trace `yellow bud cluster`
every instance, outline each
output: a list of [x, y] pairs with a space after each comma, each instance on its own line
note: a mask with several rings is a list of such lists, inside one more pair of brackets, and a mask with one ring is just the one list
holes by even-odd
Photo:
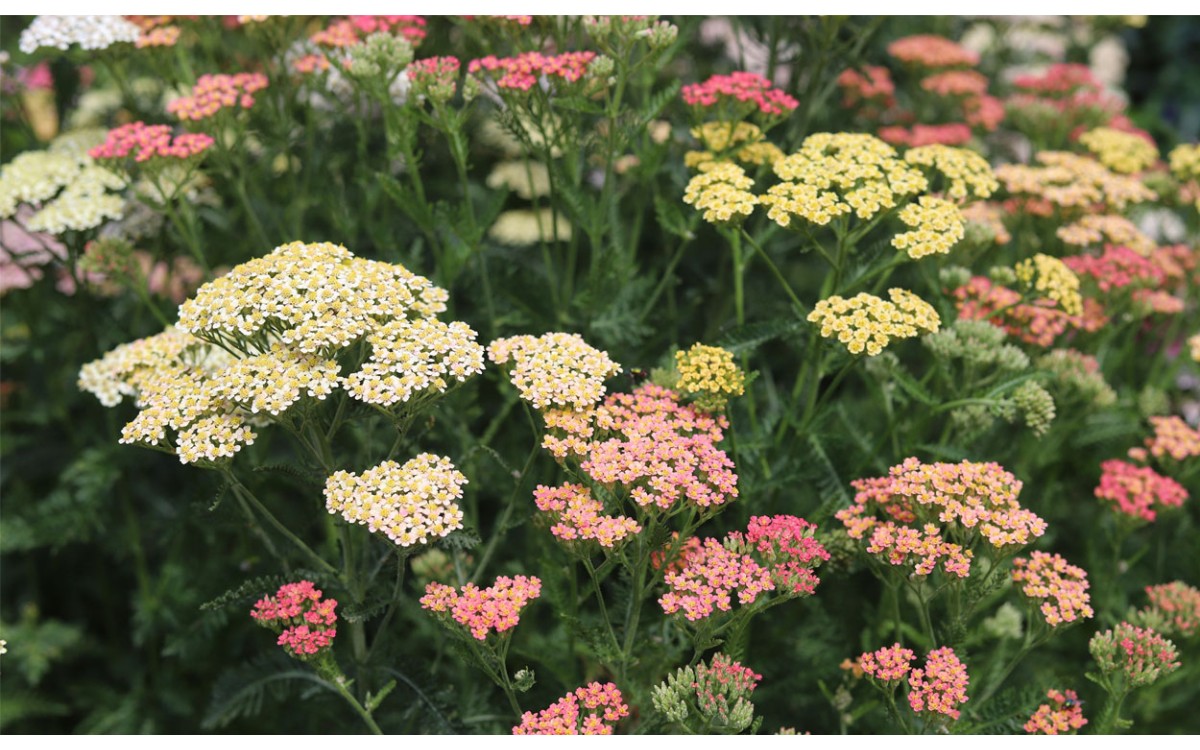
[[819, 323], [821, 336], [827, 338], [836, 337], [854, 355], [865, 351], [870, 356], [879, 355], [892, 339], [913, 337], [925, 333], [936, 332], [940, 326], [940, 318], [934, 308], [914, 294], [902, 289], [894, 288], [889, 290], [890, 302], [864, 292], [848, 299], [835, 295], [819, 302], [806, 319], [812, 323]]
[[1108, 127], [1099, 127], [1082, 134], [1078, 141], [1086, 148], [1107, 168], [1119, 174], [1132, 174], [1140, 172], [1155, 164], [1160, 156], [1158, 149], [1152, 142], [1138, 135]]
[[1076, 274], [1059, 259], [1040, 253], [1017, 264], [1014, 269], [1018, 281], [1023, 285], [1039, 293], [1042, 297], [1055, 301], [1066, 314], [1074, 316], [1081, 315], [1083, 311], [1079, 280]]
[[488, 355], [492, 362], [502, 365], [513, 361], [510, 379], [522, 397], [538, 409], [547, 409], [555, 406], [584, 409], [599, 403], [607, 392], [602, 381], [622, 371], [620, 366], [611, 360], [606, 353], [590, 346], [577, 334], [554, 332], [537, 337], [526, 335], [494, 340], [488, 347]]
[[932, 254], [945, 254], [966, 235], [963, 216], [956, 205], [946, 200], [927, 195], [920, 197], [918, 202], [907, 205], [899, 212], [899, 219], [914, 230], [896, 235], [890, 242], [895, 248], [906, 251], [911, 258], [919, 259]]
[[1035, 156], [1042, 166], [1007, 164], [996, 168], [995, 173], [1008, 192], [1043, 199], [1058, 207], [1077, 209], [1087, 208], [1097, 203], [1104, 203], [1117, 210], [1124, 210], [1128, 205], [1156, 199], [1157, 195], [1136, 178], [1115, 174], [1094, 159], [1068, 152], [1042, 151]]
[[462, 498], [462, 486], [468, 482], [447, 458], [423, 452], [402, 465], [394, 461], [386, 461], [358, 475], [345, 471], [336, 472], [327, 479], [324, 493], [328, 512], [340, 513], [348, 523], [366, 525], [371, 533], [381, 531], [398, 546], [407, 547], [415, 543], [426, 544], [431, 538], [441, 538], [462, 527], [463, 514], [456, 501]]
[[904, 197], [924, 191], [929, 184], [920, 172], [897, 157], [895, 149], [879, 139], [867, 134], [835, 133], [817, 133], [806, 138], [799, 151], [774, 163], [774, 171], [784, 182], [774, 186], [758, 201], [768, 207], [768, 216], [781, 226], [789, 227], [793, 218], [800, 218], [813, 224], [824, 225], [836, 217], [853, 212], [860, 219], [870, 219], [881, 211], [895, 207]]
[[730, 396], [739, 396], [744, 393], [745, 375], [735, 362], [732, 352], [719, 347], [708, 346], [697, 343], [688, 350], [676, 352], [676, 367], [680, 376], [677, 385], [677, 390], [697, 397], [697, 406], [707, 411], [716, 411], [724, 408]]
[[1064, 225], [1056, 230], [1056, 234], [1060, 240], [1069, 245], [1081, 247], [1104, 244], [1125, 246], [1144, 256], [1148, 256], [1154, 251], [1156, 244], [1151, 238], [1141, 232], [1132, 221], [1117, 215], [1103, 215], [1089, 214], [1070, 224]]
[[684, 202], [703, 212], [703, 220], [716, 224], [729, 224], [742, 221], [752, 213], [758, 200], [749, 190], [754, 184], [742, 168], [730, 162], [715, 162], [701, 165], [702, 171], [689, 181], [683, 198]]
[[477, 333], [463, 322], [445, 323], [435, 319], [420, 319], [415, 321], [395, 320], [381, 327], [367, 338], [373, 350], [370, 360], [357, 372], [345, 379], [345, 387], [352, 397], [364, 402], [386, 406], [409, 402], [420, 395], [442, 393], [449, 389], [451, 379], [460, 383], [483, 371], [483, 347], [476, 342]]
[[949, 182], [945, 194], [952, 200], [961, 201], [987, 199], [1000, 187], [991, 166], [983, 156], [974, 151], [938, 144], [934, 144], [910, 149], [904, 155], [905, 161], [911, 164], [931, 168], [942, 175]]
[[1168, 156], [1170, 168], [1173, 175], [1181, 181], [1200, 180], [1200, 143], [1195, 144], [1182, 144], [1173, 149]]

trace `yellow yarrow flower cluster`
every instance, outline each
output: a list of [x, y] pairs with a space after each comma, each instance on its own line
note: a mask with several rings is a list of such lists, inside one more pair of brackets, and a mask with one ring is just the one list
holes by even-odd
[[1082, 315], [1082, 298], [1079, 291], [1080, 285], [1077, 275], [1060, 260], [1051, 256], [1040, 253], [1017, 264], [1014, 269], [1018, 281], [1027, 288], [1033, 289], [1043, 297], [1055, 301], [1062, 310], [1069, 315]]
[[1082, 134], [1078, 141], [1086, 148], [1107, 168], [1119, 174], [1133, 174], [1143, 171], [1157, 162], [1160, 155], [1157, 147], [1151, 142], [1137, 135], [1108, 127], [1099, 127]]
[[1156, 244], [1151, 238], [1141, 232], [1132, 221], [1117, 215], [1103, 215], [1089, 214], [1070, 224], [1064, 225], [1056, 230], [1056, 236], [1066, 244], [1081, 247], [1104, 244], [1125, 246], [1144, 256], [1148, 256], [1154, 251]]
[[879, 355], [892, 339], [907, 338], [938, 331], [941, 319], [933, 307], [909, 291], [897, 288], [889, 289], [890, 302], [864, 292], [848, 299], [835, 295], [819, 302], [806, 319], [812, 323], [820, 323], [820, 335], [826, 338], [837, 337], [853, 355], [865, 352], [870, 356]]
[[462, 527], [463, 514], [456, 501], [462, 498], [462, 488], [468, 481], [448, 458], [423, 453], [402, 464], [394, 461], [386, 461], [360, 474], [340, 470], [327, 479], [324, 494], [328, 511], [332, 514], [340, 513], [347, 522], [367, 526], [370, 533], [382, 532], [398, 546], [408, 547], [414, 544], [427, 544], [431, 539], [444, 537]]
[[920, 197], [918, 202], [907, 205], [899, 213], [899, 219], [914, 230], [895, 235], [890, 243], [896, 248], [905, 251], [915, 260], [933, 254], [945, 254], [965, 236], [964, 218], [956, 205], [946, 200], [927, 195]]
[[1007, 164], [996, 168], [995, 174], [1009, 193], [1026, 195], [1045, 200], [1056, 206], [1075, 209], [1086, 209], [1097, 203], [1104, 203], [1115, 210], [1124, 210], [1128, 205], [1156, 199], [1157, 194], [1135, 178], [1114, 173], [1094, 159], [1068, 152], [1042, 151], [1035, 156], [1042, 166]]
[[363, 402], [387, 407], [399, 403], [410, 403], [422, 397], [447, 392], [453, 380], [461, 383], [483, 371], [484, 348], [476, 341], [477, 333], [466, 324], [458, 321], [447, 324], [435, 318], [412, 320], [394, 320], [376, 330], [367, 339], [372, 348], [370, 359], [357, 371], [344, 380], [346, 389], [351, 396]]
[[1190, 350], [1190, 354], [1193, 361], [1200, 362], [1200, 334], [1196, 334], [1189, 338], [1188, 342]]
[[732, 352], [719, 347], [708, 346], [697, 343], [688, 350], [676, 352], [675, 357], [679, 378], [676, 386], [679, 391], [696, 397], [696, 405], [704, 411], [716, 411], [724, 408], [730, 396], [740, 396], [744, 393], [745, 375], [735, 362]]
[[876, 137], [865, 134], [837, 133], [817, 133], [806, 138], [799, 151], [775, 163], [774, 172], [784, 181], [770, 188], [758, 201], [768, 207], [768, 217], [787, 228], [796, 217], [817, 225], [825, 225], [835, 218], [852, 212], [860, 219], [870, 219], [880, 212], [895, 207], [903, 198], [927, 190], [927, 180], [920, 172], [897, 157], [895, 149]]
[[537, 337], [526, 335], [494, 340], [488, 347], [488, 356], [492, 362], [501, 365], [512, 362], [510, 380], [523, 398], [539, 410], [557, 406], [582, 410], [599, 403], [607, 391], [602, 381], [622, 371], [620, 366], [611, 360], [606, 353], [590, 346], [577, 334], [554, 332]]
[[1173, 175], [1181, 181], [1200, 180], [1200, 143], [1196, 144], [1182, 144], [1173, 149], [1168, 156], [1169, 166]]
[[784, 157], [782, 150], [767, 140], [759, 127], [747, 122], [734, 122], [712, 121], [694, 127], [690, 133], [701, 142], [705, 150], [687, 152], [684, 158], [685, 166], [695, 169], [720, 160], [724, 156], [730, 156], [742, 164], [754, 166], [773, 164]]
[[1000, 186], [991, 167], [983, 156], [972, 150], [952, 147], [940, 144], [934, 144], [910, 149], [905, 152], [904, 159], [910, 164], [931, 168], [942, 175], [949, 182], [945, 194], [951, 199], [956, 201], [979, 200], [989, 198]]
[[691, 179], [686, 188], [683, 201], [703, 212], [703, 219], [714, 224], [729, 224], [742, 221], [752, 213], [759, 199], [748, 190], [755, 184], [742, 168], [730, 162], [718, 162], [701, 165], [701, 172]]
[[12, 218], [21, 204], [33, 205], [37, 210], [24, 223], [28, 231], [60, 234], [68, 230], [82, 231], [98, 227], [106, 221], [123, 217], [125, 202], [122, 197], [111, 192], [124, 189], [126, 181], [115, 173], [97, 165], [87, 153], [88, 149], [103, 142], [105, 135], [103, 130], [72, 133], [59, 137], [46, 150], [21, 153], [0, 170], [0, 218]]

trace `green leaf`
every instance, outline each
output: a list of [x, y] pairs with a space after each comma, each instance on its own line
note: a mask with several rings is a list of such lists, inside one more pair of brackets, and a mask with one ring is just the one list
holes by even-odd
[[277, 698], [281, 698], [289, 692], [291, 683], [302, 681], [313, 682], [323, 685], [322, 681], [306, 668], [296, 668], [298, 663], [286, 656], [282, 650], [270, 650], [238, 667], [226, 671], [216, 682], [210, 704], [201, 721], [202, 728], [209, 731], [222, 728], [239, 718], [255, 716], [261, 712], [266, 696], [269, 691]]
[[716, 344], [736, 354], [742, 354], [751, 352], [763, 344], [776, 339], [791, 336], [804, 329], [805, 325], [803, 321], [795, 318], [778, 318], [771, 320], [751, 323], [729, 330]]
[[238, 586], [227, 591], [200, 606], [200, 611], [210, 611], [224, 608], [232, 604], [240, 603], [252, 598], [256, 599], [273, 593], [289, 579], [279, 575], [268, 575], [247, 580]]

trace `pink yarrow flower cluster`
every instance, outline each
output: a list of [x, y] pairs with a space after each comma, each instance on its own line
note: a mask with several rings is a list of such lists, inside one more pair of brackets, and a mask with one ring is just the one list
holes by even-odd
[[353, 15], [346, 18], [333, 20], [326, 28], [314, 33], [309, 40], [323, 47], [342, 48], [354, 45], [370, 34], [381, 32], [403, 37], [416, 48], [427, 35], [425, 18], [421, 16], [407, 15]]
[[538, 577], [518, 575], [514, 577], [500, 576], [492, 586], [482, 590], [472, 583], [465, 584], [460, 592], [451, 586], [435, 582], [428, 583], [425, 595], [420, 600], [423, 609], [450, 617], [453, 621], [466, 628], [475, 639], [482, 641], [491, 633], [502, 634], [514, 628], [519, 622], [520, 613], [529, 602], [539, 597], [541, 592], [541, 581]]
[[772, 517], [752, 515], [746, 532], [731, 532], [726, 538], [726, 546], [738, 551], [753, 555], [767, 567], [777, 588], [797, 594], [813, 595], [816, 585], [820, 582], [813, 569], [829, 559], [829, 553], [813, 536], [817, 527], [803, 518], [787, 515], [777, 515]]
[[1101, 464], [1102, 475], [1094, 493], [1097, 498], [1112, 503], [1114, 510], [1131, 517], [1153, 523], [1158, 512], [1166, 508], [1180, 507], [1188, 498], [1188, 491], [1175, 480], [1161, 475], [1149, 467], [1144, 467], [1119, 459], [1109, 459]]
[[409, 65], [406, 71], [415, 93], [441, 101], [449, 100], [455, 93], [460, 66], [460, 61], [454, 56], [441, 56], [428, 58], [415, 61]]
[[1122, 622], [1113, 629], [1095, 634], [1089, 642], [1089, 650], [1103, 673], [1123, 676], [1131, 688], [1148, 685], [1156, 681], [1159, 677], [1174, 671], [1181, 666], [1175, 644], [1152, 629], [1137, 627], [1127, 622]]
[[1082, 325], [1083, 321], [1077, 320], [1059, 308], [1053, 300], [1044, 299], [1029, 303], [1021, 303], [1021, 293], [1001, 285], [993, 284], [987, 277], [975, 276], [965, 285], [953, 291], [960, 318], [986, 320], [999, 327], [1003, 328], [1011, 335], [1023, 341], [1043, 347], [1051, 347], [1056, 339], [1074, 325]]
[[691, 106], [704, 109], [724, 109], [731, 105], [735, 108], [746, 106], [768, 116], [782, 116], [796, 109], [799, 104], [797, 100], [774, 86], [768, 79], [753, 73], [740, 71], [725, 75], [714, 75], [702, 83], [691, 84], [683, 87], [682, 92], [683, 101]]
[[1185, 637], [1190, 637], [1200, 633], [1200, 590], [1181, 581], [1145, 587], [1150, 601], [1150, 608], [1167, 622], [1162, 628], [1171, 632], [1177, 632]]
[[1051, 689], [1046, 694], [1052, 704], [1041, 704], [1024, 726], [1026, 733], [1050, 735], [1071, 734], [1089, 723], [1082, 713], [1082, 708], [1075, 691], [1071, 690], [1062, 691]]
[[274, 597], [265, 597], [257, 602], [251, 613], [252, 618], [262, 625], [280, 633], [277, 643], [294, 657], [305, 659], [314, 655], [331, 646], [336, 633], [336, 600], [322, 598], [323, 594], [309, 580], [281, 585]]
[[909, 675], [909, 704], [913, 711], [919, 713], [925, 712], [941, 714], [956, 720], [960, 717], [959, 706], [968, 701], [967, 690], [969, 679], [966, 669], [951, 647], [943, 647], [930, 652], [926, 657], [924, 668], [912, 670]]
[[255, 101], [253, 94], [267, 87], [268, 83], [267, 77], [260, 73], [239, 73], [234, 75], [222, 74], [206, 74], [201, 76], [193, 88], [191, 96], [183, 97], [167, 104], [167, 111], [184, 121], [198, 121], [212, 117], [223, 109], [236, 108], [248, 109], [254, 105]]
[[641, 532], [641, 527], [635, 520], [621, 516], [603, 516], [604, 505], [594, 498], [586, 487], [576, 484], [567, 484], [560, 487], [538, 486], [534, 493], [536, 507], [553, 521], [550, 530], [555, 537], [565, 542], [594, 541], [602, 547], [612, 549], [631, 535]]
[[586, 686], [578, 688], [539, 713], [525, 712], [519, 725], [512, 727], [513, 735], [612, 735], [616, 724], [630, 713], [621, 693], [614, 683], [593, 682]]
[[496, 85], [502, 89], [529, 91], [543, 75], [548, 79], [557, 78], [570, 83], [577, 82], [586, 74], [589, 63], [597, 56], [591, 51], [574, 51], [551, 56], [536, 52], [526, 52], [514, 57], [497, 58], [493, 55], [470, 61], [468, 71], [472, 73], [483, 71], [502, 74], [496, 79]]
[[837, 81], [843, 92], [843, 106], [848, 108], [857, 106], [864, 102], [870, 102], [884, 109], [891, 107], [894, 103], [895, 86], [887, 67], [866, 65], [860, 70], [848, 69], [839, 74]]
[[979, 54], [943, 37], [935, 35], [913, 35], [896, 40], [888, 45], [887, 50], [892, 57], [902, 62], [928, 68], [946, 68], [960, 66], [972, 67], [978, 64], [980, 60]]
[[886, 683], [897, 682], [904, 678], [909, 672], [915, 657], [914, 652], [910, 649], [902, 647], [898, 642], [892, 646], [882, 648], [872, 652], [864, 652], [859, 658], [859, 664], [863, 672], [880, 682]]
[[1082, 277], [1090, 277], [1102, 293], [1131, 286], [1148, 287], [1156, 287], [1162, 284], [1165, 279], [1163, 272], [1153, 261], [1127, 247], [1108, 245], [1101, 256], [1081, 255], [1063, 257], [1063, 261], [1073, 272]]
[[762, 675], [755, 672], [750, 668], [722, 653], [718, 653], [712, 658], [710, 666], [700, 662], [695, 668], [696, 678], [695, 686], [697, 706], [704, 715], [714, 717], [723, 724], [728, 724], [732, 713], [739, 702], [747, 700], [762, 679]]
[[970, 141], [972, 134], [969, 126], [961, 122], [935, 125], [916, 124], [909, 128], [897, 125], [881, 127], [878, 131], [878, 137], [888, 143], [913, 148], [928, 145], [938, 144], [952, 146], [958, 146]]
[[166, 125], [148, 125], [139, 121], [117, 127], [109, 131], [105, 142], [89, 151], [89, 156], [98, 160], [117, 160], [132, 157], [135, 162], [141, 163], [157, 158], [184, 160], [200, 154], [210, 147], [214, 142], [210, 136], [202, 133], [187, 133], [172, 137], [171, 128]]
[[1034, 551], [1029, 558], [1018, 557], [1013, 560], [1012, 580], [1021, 587], [1022, 593], [1034, 602], [1041, 601], [1039, 607], [1048, 625], [1055, 628], [1060, 624], [1093, 617], [1094, 613], [1090, 605], [1089, 585], [1086, 572], [1081, 568], [1070, 564], [1060, 555]]

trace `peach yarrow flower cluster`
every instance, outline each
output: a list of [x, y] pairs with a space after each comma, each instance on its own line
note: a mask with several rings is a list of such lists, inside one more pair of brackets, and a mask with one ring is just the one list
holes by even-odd
[[1071, 734], [1089, 723], [1083, 715], [1082, 707], [1075, 691], [1071, 690], [1060, 691], [1055, 689], [1050, 689], [1045, 696], [1053, 702], [1049, 704], [1041, 704], [1023, 727], [1026, 733], [1050, 735]]
[[142, 163], [157, 158], [185, 160], [203, 153], [215, 142], [211, 137], [202, 133], [187, 133], [172, 137], [170, 127], [165, 125], [150, 125], [137, 121], [110, 130], [104, 143], [88, 151], [91, 157], [98, 160], [123, 160], [131, 157], [135, 163]]
[[927, 654], [924, 668], [911, 670], [908, 678], [909, 686], [908, 702], [913, 711], [919, 713], [941, 714], [956, 720], [961, 716], [958, 707], [969, 700], [966, 691], [970, 681], [966, 668], [951, 647], [942, 647]]
[[1029, 558], [1018, 557], [1013, 560], [1012, 581], [1020, 586], [1021, 592], [1035, 604], [1040, 600], [1039, 608], [1048, 625], [1052, 627], [1095, 616], [1090, 603], [1089, 586], [1086, 571], [1069, 563], [1059, 555], [1034, 550]]
[[1145, 440], [1146, 447], [1155, 458], [1169, 457], [1175, 461], [1179, 461], [1200, 456], [1200, 430], [1192, 429], [1180, 416], [1154, 416], [1149, 419], [1154, 429], [1154, 436]]
[[631, 535], [641, 532], [641, 527], [635, 520], [622, 516], [603, 516], [604, 505], [593, 497], [590, 491], [582, 485], [569, 483], [560, 487], [538, 486], [534, 492], [535, 506], [550, 518], [552, 535], [564, 542], [593, 541], [607, 549], [611, 549], [624, 541]]
[[323, 598], [323, 592], [315, 588], [312, 582], [303, 580], [281, 586], [274, 597], [265, 597], [257, 602], [251, 615], [259, 624], [280, 633], [277, 643], [295, 658], [307, 659], [330, 647], [336, 634], [336, 600]]
[[977, 65], [980, 60], [979, 54], [941, 36], [924, 34], [905, 37], [891, 42], [887, 48], [888, 54], [902, 62], [932, 69], [962, 66], [971, 67]]
[[456, 502], [462, 498], [462, 486], [468, 483], [465, 477], [447, 458], [423, 452], [402, 465], [394, 461], [386, 461], [360, 474], [340, 470], [327, 479], [324, 491], [327, 509], [331, 514], [338, 513], [349, 523], [366, 525], [371, 533], [382, 532], [398, 546], [423, 545], [434, 539], [442, 538], [463, 527], [463, 514]]
[[444, 621], [448, 619], [467, 630], [474, 639], [484, 642], [491, 633], [504, 636], [518, 624], [521, 611], [533, 600], [539, 597], [541, 592], [541, 580], [533, 576], [518, 575], [514, 577], [500, 576], [491, 587], [481, 589], [472, 583], [465, 584], [460, 591], [450, 586], [436, 582], [429, 583], [426, 587], [426, 593], [420, 600], [422, 608], [430, 611]]
[[525, 712], [519, 725], [512, 727], [513, 735], [612, 735], [616, 724], [630, 713], [621, 693], [614, 683], [593, 682], [586, 686], [578, 688], [539, 713]]
[[1180, 507], [1188, 498], [1188, 491], [1175, 480], [1160, 474], [1149, 467], [1141, 466], [1119, 459], [1110, 459], [1102, 462], [1100, 483], [1093, 492], [1097, 498], [1109, 502], [1117, 512], [1142, 521], [1154, 522], [1158, 512], [1169, 508]]
[[907, 675], [915, 658], [914, 652], [910, 649], [902, 647], [898, 642], [892, 646], [881, 648], [873, 652], [865, 652], [859, 656], [858, 662], [863, 672], [878, 681], [884, 683], [898, 682]]
[[551, 56], [536, 52], [526, 52], [516, 56], [499, 58], [493, 55], [470, 61], [467, 68], [470, 73], [486, 72], [499, 75], [495, 78], [496, 86], [502, 89], [528, 91], [543, 78], [550, 80], [558, 79], [572, 84], [585, 77], [590, 63], [597, 57], [593, 51], [574, 51]]
[[268, 83], [267, 77], [260, 73], [239, 73], [234, 75], [222, 74], [208, 74], [202, 75], [192, 89], [191, 95], [174, 100], [167, 105], [167, 111], [184, 121], [200, 121], [212, 117], [222, 110], [235, 108], [250, 109], [255, 103], [255, 93], [267, 87]]

